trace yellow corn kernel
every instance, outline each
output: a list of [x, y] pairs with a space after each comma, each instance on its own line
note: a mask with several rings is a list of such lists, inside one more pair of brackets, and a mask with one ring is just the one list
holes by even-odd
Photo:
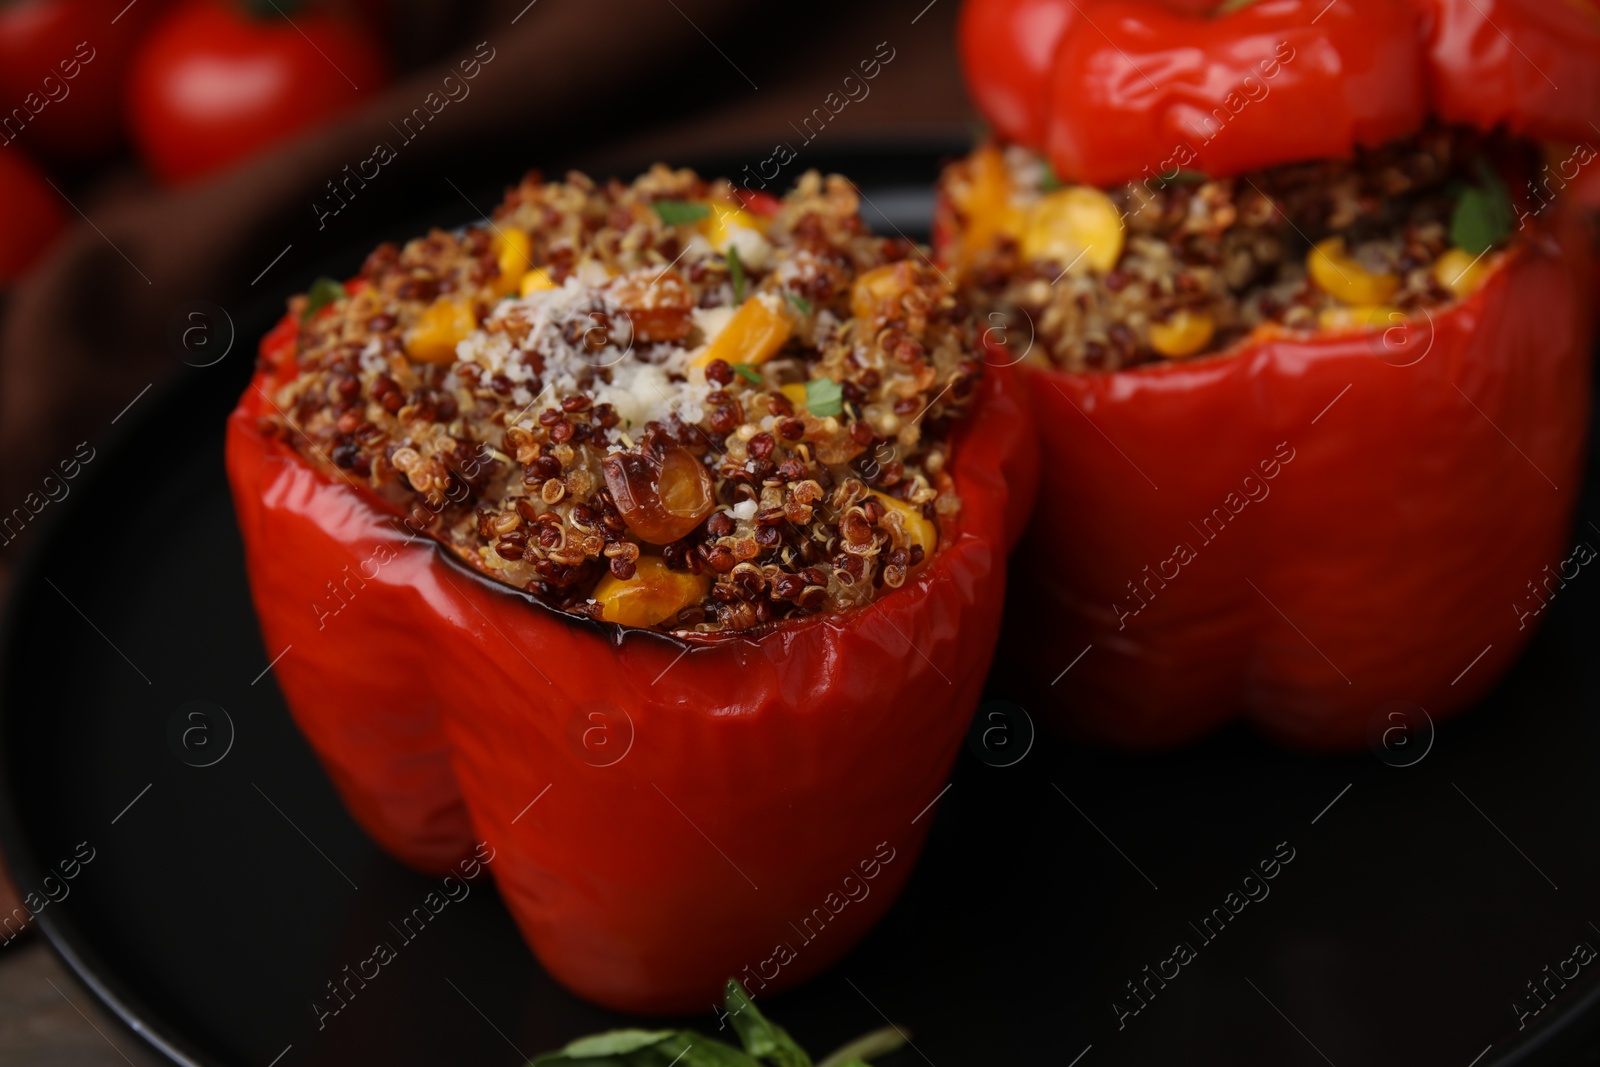
[[522, 276], [519, 288], [521, 296], [526, 297], [535, 292], [553, 289], [555, 285], [548, 272], [542, 268], [535, 268], [528, 271]]
[[1021, 229], [1021, 215], [1014, 203], [1010, 175], [1001, 150], [993, 144], [986, 144], [974, 152], [970, 159], [969, 180], [956, 203], [965, 218], [955, 265], [958, 271], [965, 271], [975, 260], [980, 252], [988, 248], [999, 236], [1015, 236]]
[[445, 296], [437, 299], [424, 311], [416, 324], [405, 333], [404, 342], [407, 354], [413, 361], [446, 365], [453, 363], [456, 358], [456, 345], [477, 329], [476, 315], [471, 301], [457, 296]]
[[724, 252], [735, 230], [740, 228], [762, 232], [763, 226], [758, 218], [736, 204], [713, 202], [709, 205], [711, 215], [699, 222], [699, 228], [716, 252]]
[[1452, 292], [1457, 298], [1465, 298], [1477, 290], [1487, 275], [1489, 269], [1483, 258], [1475, 258], [1461, 248], [1451, 248], [1441, 255], [1434, 264], [1433, 275], [1438, 284]]
[[1089, 186], [1072, 186], [1046, 194], [1029, 211], [1022, 238], [1022, 253], [1026, 260], [1056, 262], [1076, 273], [1091, 271], [1105, 273], [1114, 268], [1122, 253], [1125, 235], [1121, 214], [1106, 194]]
[[924, 516], [920, 507], [912, 505], [873, 489], [871, 494], [890, 512], [900, 516], [909, 542], [922, 548], [924, 553], [924, 561], [931, 557], [938, 544], [938, 529], [935, 523]]
[[1393, 298], [1402, 282], [1397, 274], [1369, 271], [1347, 253], [1343, 237], [1330, 237], [1316, 245], [1308, 256], [1307, 271], [1317, 286], [1346, 305], [1357, 307], [1383, 305]]
[[853, 315], [858, 319], [869, 320], [882, 308], [894, 305], [902, 294], [915, 286], [915, 267], [908, 261], [902, 261], [869, 270], [859, 276], [852, 286], [851, 303]]
[[780, 391], [791, 403], [797, 412], [807, 411], [808, 399], [808, 391], [805, 383], [791, 383], [780, 386]]
[[610, 573], [605, 574], [594, 588], [593, 599], [601, 605], [601, 618], [606, 621], [630, 626], [651, 627], [673, 618], [682, 610], [699, 602], [707, 593], [711, 580], [709, 573], [696, 574], [671, 570], [659, 556], [641, 556], [636, 562], [636, 573], [632, 578], [623, 580]]
[[1324, 308], [1319, 314], [1319, 324], [1323, 329], [1332, 331], [1351, 330], [1386, 329], [1401, 324], [1405, 319], [1405, 314], [1397, 308], [1385, 305], [1364, 305], [1362, 306]]
[[1151, 346], [1162, 356], [1175, 359], [1191, 356], [1205, 349], [1212, 340], [1215, 330], [1214, 320], [1206, 313], [1179, 309], [1167, 321], [1154, 323], [1150, 326], [1149, 337]]
[[532, 250], [531, 241], [527, 233], [516, 228], [497, 228], [491, 239], [491, 252], [494, 256], [498, 267], [498, 275], [491, 287], [497, 294], [517, 292], [520, 281], [532, 265], [531, 254]]
[[723, 328], [691, 365], [703, 367], [720, 358], [731, 364], [742, 363], [758, 364], [765, 361], [778, 352], [792, 334], [792, 323], [781, 307], [775, 308], [759, 295], [746, 298]]

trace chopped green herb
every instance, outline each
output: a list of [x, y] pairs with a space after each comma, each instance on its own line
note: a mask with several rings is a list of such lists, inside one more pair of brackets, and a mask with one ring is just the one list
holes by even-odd
[[1188, 169], [1179, 169], [1170, 181], [1180, 184], [1203, 184], [1210, 179], [1203, 171]]
[[727, 246], [725, 257], [728, 267], [732, 284], [735, 303], [743, 303], [746, 278], [743, 265], [739, 255], [737, 245], [731, 242]]
[[1471, 255], [1480, 256], [1506, 239], [1512, 231], [1513, 217], [1509, 194], [1504, 184], [1488, 165], [1479, 160], [1480, 185], [1465, 186], [1461, 191], [1452, 216], [1450, 234], [1452, 243]]
[[754, 384], [760, 384], [762, 380], [761, 374], [755, 367], [755, 365], [748, 363], [736, 363], [731, 365], [731, 369], [739, 375]]
[[705, 204], [679, 200], [664, 199], [653, 201], [652, 207], [663, 222], [669, 225], [678, 225], [690, 223], [709, 217], [711, 209]]
[[1055, 171], [1052, 164], [1047, 161], [1043, 165], [1043, 171], [1040, 184], [1041, 191], [1047, 192], [1059, 189], [1064, 186]]
[[344, 298], [346, 294], [343, 285], [337, 280], [324, 276], [316, 279], [307, 292], [307, 301], [301, 316], [301, 322], [307, 321], [324, 307]]
[[1224, 15], [1244, 8], [1250, 6], [1259, 0], [1224, 0], [1226, 1], [1213, 10], [1213, 15]]
[[806, 405], [808, 410], [814, 417], [823, 418], [840, 414], [843, 408], [841, 384], [831, 378], [810, 379], [806, 383], [807, 400]]
[[812, 303], [807, 299], [794, 293], [786, 293], [786, 297], [796, 308], [802, 315], [809, 316], [813, 313]]

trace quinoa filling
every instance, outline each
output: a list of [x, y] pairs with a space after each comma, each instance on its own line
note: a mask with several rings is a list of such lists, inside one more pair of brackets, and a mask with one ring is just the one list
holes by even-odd
[[948, 472], [952, 432], [966, 411], [982, 370], [969, 317], [920, 248], [867, 233], [850, 182], [810, 173], [780, 202], [659, 165], [632, 183], [597, 183], [577, 173], [555, 183], [530, 173], [484, 224], [378, 248], [347, 286], [325, 279], [289, 305], [299, 322], [295, 376], [277, 391], [262, 425], [309, 461], [383, 498], [414, 533], [434, 537], [474, 567], [574, 615], [670, 631], [742, 631], [774, 621], [857, 608], [905, 582], [938, 551], [940, 525], [961, 507]]
[[1211, 179], [1193, 172], [1151, 177], [1109, 190], [1059, 185], [1043, 158], [1024, 148], [987, 145], [947, 168], [940, 184], [952, 247], [946, 250], [980, 312], [998, 310], [1009, 318], [1007, 339], [1032, 341], [1029, 359], [1070, 371], [1111, 370], [1217, 352], [1263, 327], [1307, 332], [1387, 326], [1470, 295], [1491, 271], [1511, 231], [1509, 197], [1487, 160], [1502, 164], [1537, 160], [1533, 145], [1464, 130], [1431, 128], [1412, 138], [1342, 159], [1289, 164], [1230, 179]]

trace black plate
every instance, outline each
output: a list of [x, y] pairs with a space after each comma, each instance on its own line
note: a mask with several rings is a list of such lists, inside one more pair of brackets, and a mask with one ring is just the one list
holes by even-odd
[[[1172, 755], [1132, 756], [1075, 748], [1041, 737], [1018, 763], [966, 751], [934, 817], [928, 848], [903, 898], [856, 952], [806, 988], [770, 1000], [770, 1012], [818, 1052], [893, 1018], [915, 1037], [894, 1064], [1126, 1064], [1139, 1063], [1492, 1065], [1567, 1062], [1592, 1035], [1600, 962], [1563, 986], [1547, 977], [1583, 943], [1600, 948], [1595, 644], [1600, 577], [1585, 572], [1555, 599], [1536, 642], [1489, 701], [1429, 736], [1422, 723], [1374, 753], [1327, 759], [1279, 752], [1240, 728]], [[240, 342], [230, 357], [138, 402], [43, 521], [50, 525], [15, 588], [3, 650], [0, 842], [24, 891], [45, 888], [44, 875], [85, 841], [95, 856], [39, 916], [51, 943], [111, 1009], [179, 1064], [512, 1064], [583, 1033], [630, 1022], [572, 998], [541, 972], [487, 883], [444, 912], [320, 1031], [312, 1004], [435, 884], [388, 861], [351, 822], [285, 711], [252, 615], [221, 460], [222, 421], [247, 377], [252, 344], [282, 307], [276, 299], [236, 316]], [[933, 173], [935, 153], [841, 159], [879, 204]], [[191, 700], [225, 708], [233, 737], [220, 760], [203, 768], [172, 735], [193, 724]], [[1260, 862], [1293, 853], [1288, 863], [1210, 941], [1196, 928]], [[1196, 954], [1167, 981], [1151, 976], [1182, 941]], [[1528, 981], [1547, 980], [1547, 1007], [1519, 1023], [1513, 1005], [1536, 1006]], [[1600, 544], [1593, 485], [1576, 538]], [[368, 244], [365, 236], [324, 269], [351, 272]], [[206, 738], [217, 756], [229, 732], [213, 713]], [[995, 671], [990, 696], [1010, 696], [1005, 670]], [[459, 222], [464, 213], [445, 204], [434, 216]], [[715, 1030], [710, 1012], [688, 1023]]]

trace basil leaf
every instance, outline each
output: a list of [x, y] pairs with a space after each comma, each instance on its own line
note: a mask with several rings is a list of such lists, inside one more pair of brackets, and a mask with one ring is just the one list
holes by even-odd
[[307, 293], [307, 300], [301, 316], [301, 322], [306, 322], [322, 308], [344, 298], [346, 294], [343, 284], [333, 278], [325, 277], [316, 278]]
[[725, 1005], [731, 1022], [749, 1054], [767, 1060], [775, 1067], [812, 1067], [812, 1060], [794, 1041], [785, 1030], [770, 1022], [757, 1008], [745, 989], [735, 979], [729, 979], [725, 992]]
[[744, 268], [738, 252], [737, 245], [731, 242], [727, 246], [725, 257], [729, 269], [735, 303], [742, 303], [744, 299], [745, 284], [746, 280]]
[[711, 213], [708, 205], [689, 201], [665, 199], [654, 201], [651, 206], [664, 224], [677, 225], [695, 222], [708, 217]]
[[593, 1035], [575, 1040], [559, 1051], [544, 1054], [531, 1061], [530, 1067], [678, 1067], [762, 1067], [759, 1063], [743, 1052], [715, 1039], [690, 1031], [624, 1029]]
[[839, 415], [842, 411], [842, 390], [838, 382], [828, 378], [807, 380], [806, 385], [807, 400], [806, 405], [809, 413], [818, 418], [824, 418], [831, 415]]
[[[678, 1048], [673, 1040], [651, 1049], [652, 1054], [659, 1053], [663, 1058], [658, 1065], [652, 1062], [647, 1067], [761, 1067], [760, 1063], [746, 1053], [712, 1038], [686, 1031], [682, 1033], [683, 1047]], [[678, 1057], [674, 1063], [670, 1057]]]
[[678, 1031], [665, 1030], [655, 1031], [636, 1029], [622, 1029], [588, 1036], [572, 1041], [562, 1050], [564, 1054], [574, 1057], [594, 1057], [626, 1053], [657, 1044], [677, 1035]]
[[754, 365], [749, 363], [736, 363], [730, 365], [733, 371], [753, 384], [760, 384], [762, 380], [761, 374], [756, 370]]
[[1469, 186], [1461, 191], [1452, 216], [1450, 234], [1452, 243], [1471, 255], [1478, 256], [1504, 241], [1512, 231], [1513, 218], [1509, 194], [1504, 184], [1488, 166], [1480, 161], [1481, 185]]
[[813, 312], [813, 306], [809, 300], [796, 294], [786, 293], [786, 297], [796, 308], [803, 315], [810, 316]]

